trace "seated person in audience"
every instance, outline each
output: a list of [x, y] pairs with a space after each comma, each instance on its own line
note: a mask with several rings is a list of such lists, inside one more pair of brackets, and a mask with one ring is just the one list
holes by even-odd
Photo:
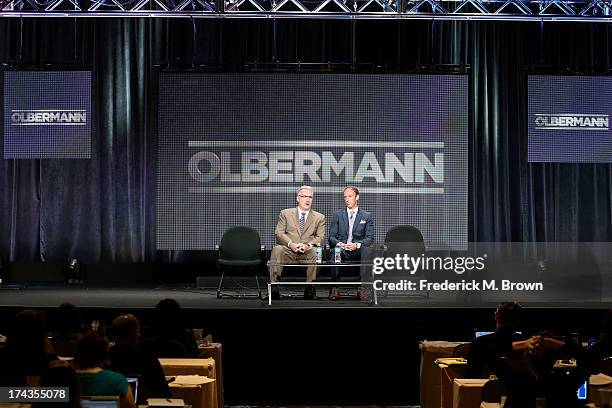
[[81, 395], [86, 396], [116, 396], [120, 398], [120, 408], [135, 408], [136, 406], [132, 392], [125, 377], [121, 374], [110, 370], [103, 369], [108, 357], [109, 345], [108, 340], [104, 337], [94, 332], [87, 332], [81, 338], [74, 353], [74, 358], [73, 363], [76, 370], [80, 388]]
[[465, 374], [464, 378], [484, 378], [491, 373], [495, 373], [496, 365], [500, 358], [523, 350], [527, 350], [533, 347], [533, 339], [522, 340], [516, 335], [516, 330], [521, 320], [523, 312], [521, 305], [515, 302], [503, 302], [496, 309], [495, 313], [496, 331], [493, 333], [476, 338], [471, 342]]
[[197, 344], [193, 330], [185, 327], [183, 313], [182, 309], [176, 300], [172, 299], [163, 299], [157, 305], [155, 309], [153, 327], [153, 332], [148, 336], [141, 340], [140, 347], [150, 352], [157, 357], [181, 358], [182, 357], [198, 357], [198, 351]]
[[55, 351], [61, 356], [71, 357], [80, 338], [82, 327], [81, 315], [77, 306], [69, 303], [62, 303], [51, 315], [52, 328], [51, 339], [51, 343]]
[[[589, 374], [596, 374], [600, 372], [603, 360], [612, 356], [612, 309], [608, 309], [599, 337], [596, 343], [590, 346], [585, 355], [585, 365]], [[608, 372], [603, 374], [612, 375], [612, 372]]]
[[17, 314], [10, 327], [5, 347], [0, 348], [0, 386], [37, 386], [41, 376], [47, 372], [50, 362], [58, 359], [53, 350], [48, 340], [44, 317], [42, 313], [32, 309], [27, 309]]
[[556, 360], [563, 357], [581, 359], [579, 347], [574, 343], [555, 338], [547, 331], [523, 340], [515, 333], [524, 312], [517, 302], [505, 302], [499, 305], [495, 313], [496, 327], [495, 333], [477, 338], [471, 344], [465, 376], [469, 378], [483, 378], [489, 374], [495, 374], [506, 386], [508, 393], [506, 406], [516, 408], [534, 408], [538, 396], [545, 397], [550, 407], [577, 407], [576, 391], [584, 378], [581, 362], [571, 376], [566, 374], [566, 370], [555, 372], [553, 366]]
[[139, 322], [135, 316], [131, 314], [118, 316], [112, 323], [112, 333], [115, 343], [110, 349], [109, 358], [109, 369], [123, 374], [127, 376], [132, 375], [139, 375], [141, 378], [141, 383], [138, 403], [146, 404], [146, 399], [160, 397], [167, 398], [171, 397], [170, 391], [165, 379], [164, 373], [158, 359], [148, 352], [138, 347], [139, 331], [140, 326]]
[[40, 378], [40, 387], [52, 387], [54, 388], [67, 387], [69, 402], [44, 402], [36, 403], [31, 406], [34, 408], [81, 408], [79, 386], [75, 370], [66, 362], [61, 360], [57, 360], [50, 363], [50, 369]]
[[[547, 406], [554, 407], [577, 407], [581, 406], [577, 396], [577, 390], [585, 381], [587, 376], [584, 366], [584, 354], [579, 344], [575, 341], [555, 337], [551, 332], [543, 331], [533, 336], [534, 342], [534, 347], [528, 354], [528, 358], [533, 367], [537, 395], [546, 398]], [[558, 360], [564, 361], [575, 360], [577, 365], [571, 368], [567, 367], [553, 368]]]
[[471, 343], [464, 378], [485, 378], [492, 374], [500, 378], [508, 390], [508, 399], [505, 406], [516, 408], [532, 408], [535, 403], [536, 388], [531, 365], [525, 363], [523, 355], [536, 347], [536, 339], [532, 338], [523, 340], [516, 334], [516, 330], [522, 318], [523, 312], [521, 305], [515, 302], [503, 302], [497, 308], [495, 312], [496, 329], [494, 333], [476, 338]]

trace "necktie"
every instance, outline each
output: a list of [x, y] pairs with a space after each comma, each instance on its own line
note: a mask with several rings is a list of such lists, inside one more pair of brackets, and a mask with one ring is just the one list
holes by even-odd
[[299, 223], [300, 234], [301, 232], [302, 234], [304, 229], [305, 223], [305, 214], [303, 211], [300, 216]]
[[348, 244], [352, 243], [352, 240], [353, 236], [352, 231], [354, 223], [354, 211], [350, 211], [349, 224], [349, 229], [347, 243]]

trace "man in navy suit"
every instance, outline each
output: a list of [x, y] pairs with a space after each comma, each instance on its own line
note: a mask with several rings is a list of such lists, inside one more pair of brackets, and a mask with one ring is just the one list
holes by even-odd
[[[373, 244], [374, 240], [374, 223], [372, 214], [359, 208], [359, 191], [357, 187], [351, 186], [344, 187], [343, 194], [346, 208], [337, 211], [333, 214], [329, 234], [329, 242], [332, 252], [338, 246], [341, 250], [341, 256], [342, 260], [357, 261], [361, 259], [362, 253], [362, 247], [367, 247]], [[329, 300], [338, 300], [340, 296], [339, 288], [335, 287], [330, 291]], [[339, 267], [331, 268], [332, 278], [335, 282], [339, 280]], [[361, 299], [365, 295], [360, 287], [357, 293], [357, 297]], [[362, 281], [367, 277], [361, 276]], [[363, 272], [365, 268], [361, 268]]]

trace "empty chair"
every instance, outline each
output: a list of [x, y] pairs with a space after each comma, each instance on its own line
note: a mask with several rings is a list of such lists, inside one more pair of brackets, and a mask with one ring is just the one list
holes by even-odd
[[265, 263], [264, 247], [262, 247], [258, 232], [253, 228], [242, 226], [237, 226], [229, 229], [225, 232], [218, 247], [218, 252], [217, 267], [221, 271], [221, 275], [217, 292], [217, 298], [223, 297], [223, 283], [226, 273], [235, 275], [240, 272], [241, 276], [254, 276], [257, 287], [257, 296], [261, 299], [261, 292], [259, 284], [258, 269]]
[[[384, 258], [394, 258], [398, 255], [402, 257], [407, 254], [410, 257], [421, 257], [426, 253], [426, 249], [423, 236], [419, 229], [410, 225], [398, 225], [388, 230], [385, 239]], [[419, 271], [393, 270], [387, 270], [384, 276], [397, 280], [407, 278], [411, 276], [419, 275]], [[415, 296], [429, 298], [429, 291], [412, 291], [409, 293], [396, 293], [405, 296]]]
[[392, 256], [398, 254], [407, 254], [411, 256], [422, 256], [426, 251], [426, 249], [423, 236], [419, 229], [410, 225], [398, 225], [388, 230], [385, 238], [386, 256]]

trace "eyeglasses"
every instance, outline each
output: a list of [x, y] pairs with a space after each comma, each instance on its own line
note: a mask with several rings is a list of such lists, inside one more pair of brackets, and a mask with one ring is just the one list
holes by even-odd
[[299, 195], [300, 198], [308, 198], [312, 199], [314, 197], [311, 195]]

